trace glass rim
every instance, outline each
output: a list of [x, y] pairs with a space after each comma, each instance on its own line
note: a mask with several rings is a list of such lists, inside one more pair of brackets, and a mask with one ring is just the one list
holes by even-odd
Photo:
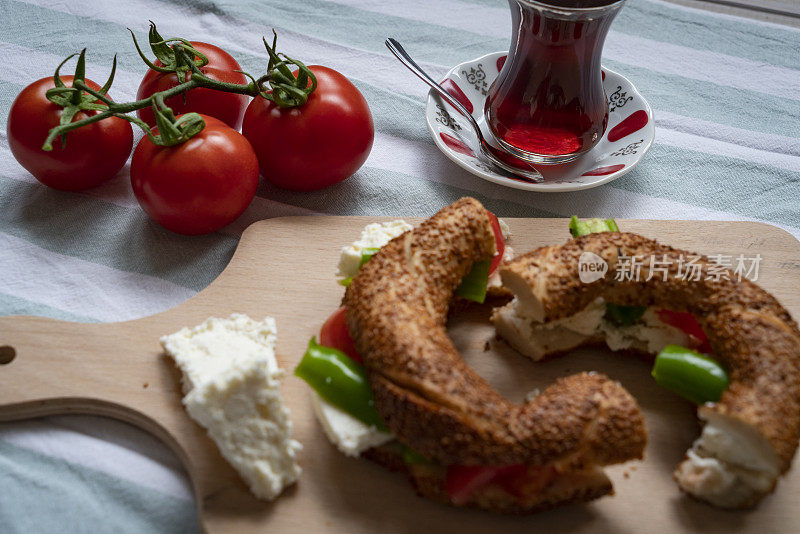
[[548, 0], [515, 0], [520, 4], [527, 6], [544, 8], [556, 12], [563, 14], [580, 14], [601, 13], [619, 6], [628, 0], [615, 0], [605, 5], [593, 7], [568, 7], [555, 5], [548, 3]]

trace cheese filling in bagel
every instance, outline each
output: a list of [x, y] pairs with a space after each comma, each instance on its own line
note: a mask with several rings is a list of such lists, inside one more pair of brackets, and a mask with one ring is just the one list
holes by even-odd
[[631, 350], [656, 354], [669, 344], [689, 346], [691, 342], [689, 335], [677, 328], [663, 322], [659, 317], [656, 308], [649, 307], [639, 320], [629, 325], [617, 325], [606, 317], [606, 305], [602, 298], [598, 298], [576, 314], [547, 322], [541, 322], [526, 312], [525, 308], [515, 299], [508, 305], [495, 310], [491, 319], [499, 335], [506, 340], [518, 351], [536, 361], [540, 360], [549, 355], [557, 354], [587, 345], [604, 343], [612, 350]]
[[679, 465], [674, 477], [682, 489], [719, 507], [733, 508], [754, 503], [765, 494], [771, 492], [780, 473], [780, 460], [767, 440], [748, 426], [733, 418], [727, 417], [702, 407], [698, 411], [699, 418], [705, 422], [702, 433], [687, 453], [687, 459]]

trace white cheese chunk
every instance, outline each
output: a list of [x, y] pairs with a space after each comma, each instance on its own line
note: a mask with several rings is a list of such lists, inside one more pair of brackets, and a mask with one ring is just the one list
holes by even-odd
[[373, 426], [369, 426], [336, 407], [328, 403], [317, 394], [312, 391], [312, 403], [315, 414], [329, 440], [345, 455], [355, 457], [370, 448], [382, 445], [394, 439], [392, 434], [378, 430]]
[[413, 228], [410, 224], [402, 220], [396, 220], [383, 223], [373, 223], [366, 226], [362, 231], [360, 238], [348, 246], [342, 248], [338, 268], [337, 277], [342, 279], [354, 276], [358, 272], [361, 262], [361, 254], [364, 249], [373, 248], [381, 248], [392, 239]]
[[720, 507], [740, 507], [752, 504], [762, 495], [772, 490], [780, 473], [780, 460], [770, 443], [752, 427], [732, 417], [721, 414], [704, 405], [698, 411], [699, 417], [706, 423], [700, 436], [687, 453], [687, 458], [675, 471], [675, 479], [683, 490]]
[[501, 231], [504, 240], [508, 240], [511, 235], [510, 227], [508, 225], [503, 219], [498, 219], [498, 221]]
[[185, 394], [194, 388], [216, 378], [227, 369], [234, 368], [256, 359], [265, 367], [268, 374], [272, 375], [279, 372], [274, 352], [277, 335], [275, 320], [269, 317], [262, 321], [256, 321], [243, 314], [233, 314], [228, 319], [210, 318], [194, 328], [185, 327], [178, 332], [161, 338], [161, 344], [183, 372], [183, 390]]
[[291, 438], [292, 425], [280, 393], [280, 380], [285, 374], [278, 366], [274, 351], [277, 334], [275, 320], [269, 317], [262, 321], [255, 321], [243, 314], [234, 314], [228, 319], [211, 318], [195, 328], [184, 328], [178, 332], [161, 338], [161, 344], [183, 372], [184, 406], [191, 417], [206, 429], [225, 459], [235, 468], [258, 498], [272, 500], [287, 486], [295, 482], [302, 471], [296, 462], [296, 455], [302, 446]]

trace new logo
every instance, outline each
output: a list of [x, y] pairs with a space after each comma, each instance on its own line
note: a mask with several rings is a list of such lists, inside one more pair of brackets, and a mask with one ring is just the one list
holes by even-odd
[[591, 283], [603, 278], [608, 270], [608, 264], [603, 258], [592, 252], [586, 251], [579, 256], [578, 267], [579, 277], [582, 283]]

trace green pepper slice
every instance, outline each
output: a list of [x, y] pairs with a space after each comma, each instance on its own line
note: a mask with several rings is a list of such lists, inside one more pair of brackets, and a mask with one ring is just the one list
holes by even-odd
[[573, 237], [577, 237], [593, 233], [619, 231], [618, 227], [615, 220], [610, 218], [606, 219], [594, 218], [581, 221], [574, 215], [570, 218], [569, 229]]
[[455, 289], [455, 294], [469, 300], [479, 303], [483, 303], [487, 294], [488, 280], [489, 273], [491, 266], [491, 260], [482, 260], [473, 264], [472, 268], [462, 280], [460, 285]]
[[606, 303], [606, 318], [614, 324], [618, 326], [627, 326], [636, 323], [646, 311], [646, 307], [617, 305], [612, 303]]
[[305, 381], [325, 400], [366, 424], [383, 431], [389, 430], [375, 408], [373, 395], [366, 376], [365, 368], [337, 349], [319, 345], [313, 336], [309, 342], [308, 348], [301, 361], [295, 369], [294, 374]]
[[696, 351], [676, 345], [668, 345], [657, 356], [651, 373], [658, 384], [697, 404], [718, 401], [724, 391], [728, 388], [729, 382], [728, 374], [720, 364], [711, 358]]
[[371, 248], [366, 248], [362, 249], [361, 254], [361, 259], [359, 264], [359, 268], [369, 261], [381, 248], [375, 247]]

